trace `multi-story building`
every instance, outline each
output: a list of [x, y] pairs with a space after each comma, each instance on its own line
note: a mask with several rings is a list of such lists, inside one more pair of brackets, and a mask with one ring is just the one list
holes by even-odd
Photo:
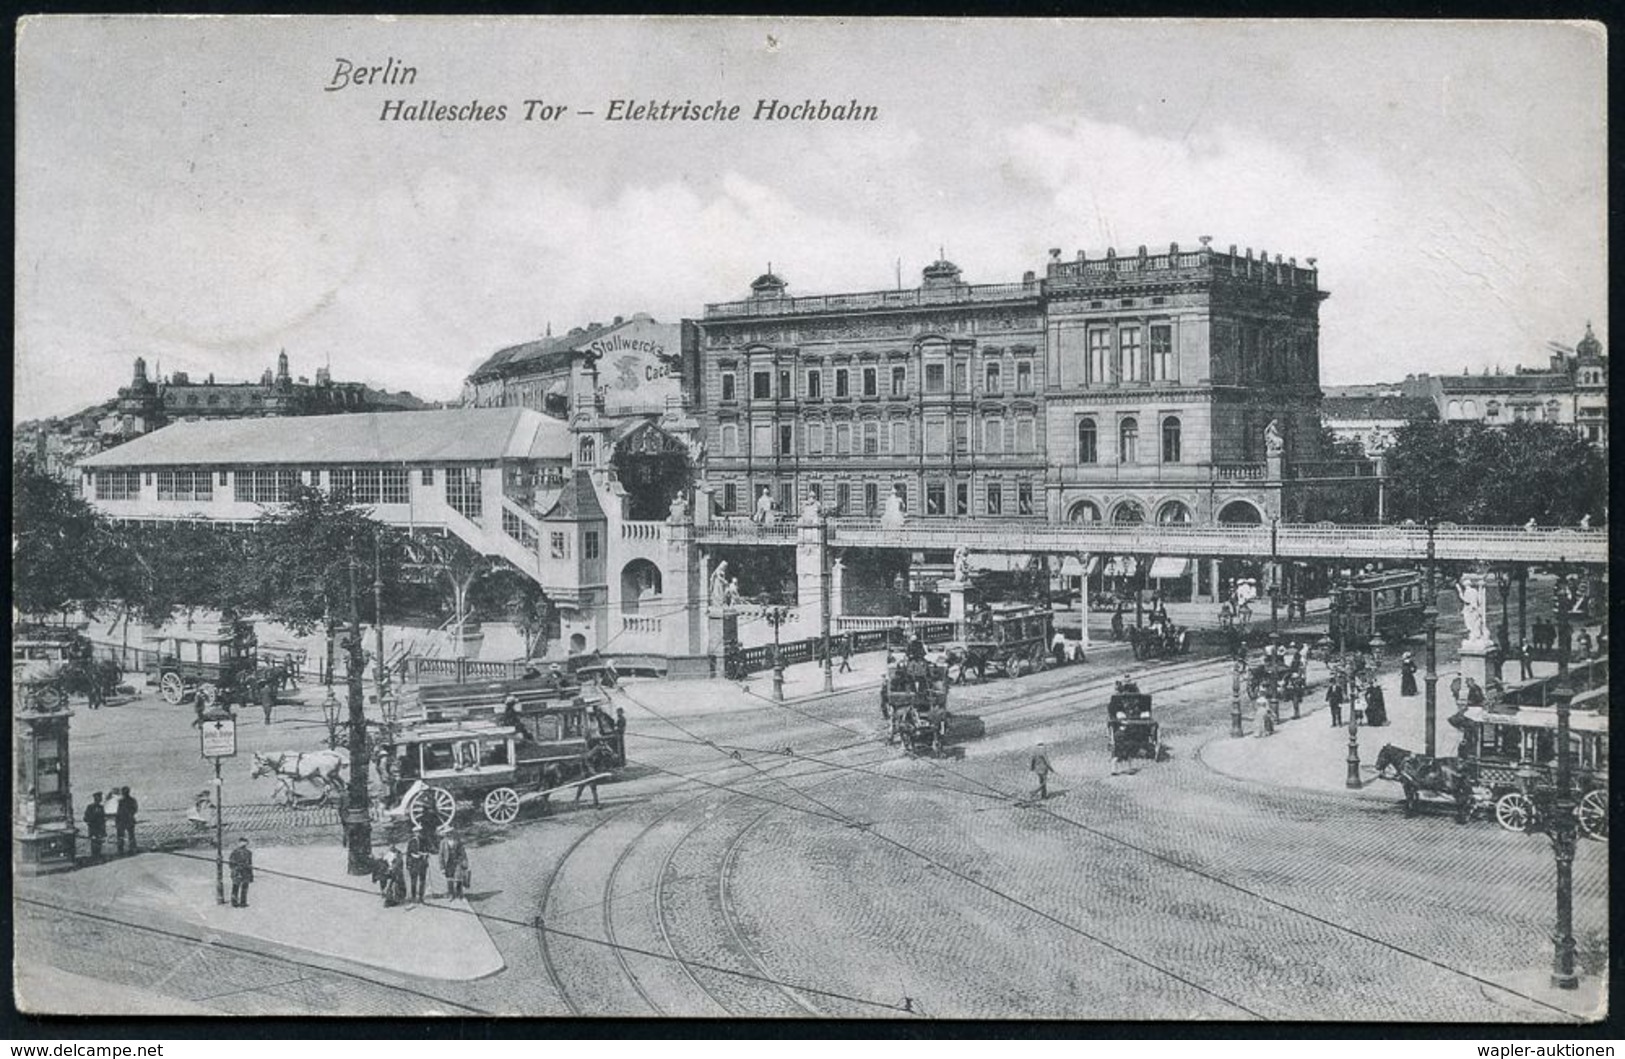
[[607, 415], [660, 414], [669, 406], [682, 404], [685, 381], [690, 378], [695, 357], [695, 328], [691, 320], [666, 325], [640, 312], [629, 319], [618, 316], [608, 325], [596, 322], [570, 329], [567, 333], [507, 347], [493, 354], [470, 375], [464, 387], [464, 404], [479, 407], [523, 406], [565, 418], [576, 405], [576, 395], [572, 392], [573, 366], [583, 355], [597, 364], [596, 391], [601, 408]]
[[770, 273], [756, 279], [747, 300], [707, 305], [701, 327], [699, 391], [708, 455], [706, 479], [717, 511], [741, 515], [756, 509], [763, 488], [784, 512], [818, 497], [848, 515], [876, 515], [895, 492], [912, 516], [1135, 521], [1261, 521], [1282, 513], [1282, 495], [1292, 463], [1318, 456], [1318, 305], [1325, 296], [1312, 265], [1209, 250], [1205, 240], [1198, 251], [1123, 257], [1052, 259], [1042, 282], [1029, 272], [1020, 283], [973, 285], [947, 260], [929, 265], [918, 288], [807, 297], [788, 297], [784, 279]]
[[202, 380], [194, 380], [185, 372], [175, 372], [163, 379], [149, 379], [145, 359], [136, 357], [131, 384], [119, 390], [115, 412], [101, 423], [101, 433], [111, 440], [126, 440], [178, 420], [247, 418], [312, 415], [351, 412], [418, 410], [432, 407], [408, 392], [392, 393], [371, 388], [360, 382], [334, 382], [327, 367], [317, 368], [314, 383], [303, 377], [295, 380], [290, 372], [288, 356], [284, 350], [278, 355], [275, 373], [268, 367], [257, 382], [217, 382], [212, 373]]
[[1406, 396], [1397, 385], [1362, 387], [1343, 387], [1338, 390], [1356, 389], [1370, 392], [1328, 392], [1321, 403], [1321, 423], [1339, 439], [1359, 442], [1368, 457], [1382, 457], [1392, 445], [1397, 431], [1412, 420], [1438, 418], [1434, 403], [1426, 397]]
[[753, 511], [764, 488], [782, 511], [795, 512], [809, 499], [824, 500], [846, 515], [879, 515], [890, 496], [899, 495], [908, 514], [927, 516], [1044, 519], [1043, 327], [1040, 284], [1030, 272], [1021, 283], [965, 284], [956, 265], [941, 259], [927, 267], [917, 289], [791, 298], [785, 280], [770, 272], [755, 279], [747, 300], [707, 305], [702, 323], [698, 399], [707, 447], [706, 479], [714, 509], [725, 515]]
[[1589, 322], [1584, 336], [1573, 349], [1555, 345], [1546, 368], [1536, 369], [1518, 365], [1512, 373], [1485, 370], [1479, 374], [1409, 376], [1402, 385], [1405, 395], [1432, 400], [1439, 417], [1447, 421], [1480, 421], [1493, 426], [1526, 421], [1550, 422], [1570, 425], [1594, 443], [1607, 447], [1607, 357]]
[[1057, 517], [1080, 521], [1257, 522], [1283, 515], [1282, 495], [1293, 464], [1317, 458], [1319, 446], [1318, 308], [1324, 297], [1312, 257], [1307, 268], [1263, 254], [1212, 251], [1205, 237], [1199, 250], [1183, 251], [1174, 243], [1166, 253], [1119, 257], [1109, 249], [1102, 258], [1066, 261], [1053, 249], [1044, 285], [1048, 356], [1045, 384], [1049, 510]]

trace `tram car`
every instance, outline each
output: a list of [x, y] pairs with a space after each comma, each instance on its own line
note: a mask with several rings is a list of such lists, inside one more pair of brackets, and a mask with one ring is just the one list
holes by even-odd
[[1053, 616], [1049, 607], [1013, 602], [998, 602], [982, 608], [968, 620], [966, 642], [950, 647], [948, 654], [950, 677], [961, 684], [973, 671], [981, 680], [992, 674], [1014, 677], [1043, 669], [1048, 659], [1053, 637]]
[[511, 824], [526, 798], [543, 797], [609, 777], [625, 758], [618, 733], [598, 693], [584, 694], [579, 686], [553, 686], [533, 680], [471, 685], [430, 685], [419, 690], [423, 718], [396, 736], [383, 766], [388, 794], [385, 811], [420, 823], [432, 811], [438, 825], [452, 820], [461, 806], [476, 806], [492, 824]]
[[[1510, 712], [1497, 712], [1476, 707], [1465, 710], [1464, 739], [1458, 757], [1480, 800], [1492, 802], [1497, 824], [1510, 831], [1524, 832], [1537, 822], [1538, 810], [1529, 788], [1554, 788], [1557, 768], [1556, 709], [1526, 706]], [[1573, 708], [1570, 717], [1572, 783], [1578, 798], [1576, 813], [1582, 834], [1602, 840], [1608, 836], [1608, 720], [1606, 712]]]
[[1328, 635], [1335, 644], [1345, 637], [1350, 645], [1365, 645], [1378, 633], [1388, 642], [1410, 637], [1421, 630], [1424, 623], [1425, 600], [1423, 573], [1413, 569], [1397, 569], [1359, 575], [1343, 588], [1334, 590]]

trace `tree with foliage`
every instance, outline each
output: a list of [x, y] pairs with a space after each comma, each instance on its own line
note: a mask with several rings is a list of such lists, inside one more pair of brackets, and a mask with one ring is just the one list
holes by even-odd
[[544, 589], [532, 578], [515, 568], [504, 564], [498, 566], [476, 584], [472, 593], [472, 607], [476, 612], [501, 614], [517, 626], [524, 641], [523, 656], [527, 658], [544, 654], [539, 642], [546, 632], [551, 608]]
[[12, 568], [13, 606], [22, 613], [42, 616], [78, 610], [93, 618], [108, 600], [117, 597], [115, 546], [106, 521], [66, 482], [43, 471], [31, 457], [21, 457], [13, 460], [13, 548]]
[[1575, 526], [1588, 516], [1592, 525], [1601, 526], [1607, 518], [1608, 465], [1602, 451], [1566, 425], [1546, 422], [1516, 422], [1496, 428], [1478, 421], [1415, 420], [1400, 428], [1386, 456], [1390, 518], [1397, 520], [1447, 521], [1465, 525], [1520, 525], [1532, 520], [1542, 526]]
[[364, 875], [372, 869], [371, 830], [366, 816], [370, 804], [368, 731], [364, 708], [363, 671], [367, 658], [362, 631], [364, 611], [376, 622], [383, 616], [373, 611], [372, 579], [380, 577], [388, 602], [390, 587], [402, 581], [406, 558], [405, 539], [395, 530], [376, 521], [345, 496], [301, 486], [287, 503], [265, 512], [247, 538], [247, 560], [221, 583], [221, 598], [236, 611], [261, 613], [302, 633], [331, 626], [336, 615], [344, 616], [349, 631], [343, 643], [347, 661], [350, 771], [346, 836], [349, 872]]
[[[1328, 521], [1347, 524], [1365, 524], [1377, 521], [1378, 481], [1373, 474], [1371, 478], [1306, 484], [1299, 489], [1293, 520], [1306, 522]], [[1340, 466], [1331, 473], [1353, 475], [1354, 468], [1371, 462], [1360, 440], [1340, 438], [1330, 429], [1322, 426], [1317, 458]]]
[[497, 561], [473, 549], [457, 536], [415, 536], [406, 542], [405, 547], [412, 575], [420, 579], [440, 584], [445, 591], [453, 625], [456, 649], [460, 654], [463, 648], [463, 634], [475, 611], [473, 592], [475, 585], [501, 567]]

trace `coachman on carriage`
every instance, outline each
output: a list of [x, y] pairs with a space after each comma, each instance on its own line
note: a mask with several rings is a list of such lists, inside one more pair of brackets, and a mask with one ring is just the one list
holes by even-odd
[[1130, 681], [1119, 681], [1116, 690], [1107, 703], [1107, 719], [1109, 750], [1114, 765], [1138, 757], [1145, 757], [1155, 761], [1162, 760], [1166, 750], [1160, 738], [1160, 727], [1154, 716], [1151, 695], [1140, 692], [1136, 684]]
[[947, 706], [949, 679], [946, 666], [926, 658], [922, 652], [915, 652], [912, 656], [890, 657], [881, 691], [882, 714], [890, 723], [888, 742], [901, 742], [907, 753], [940, 753], [948, 733], [949, 717]]

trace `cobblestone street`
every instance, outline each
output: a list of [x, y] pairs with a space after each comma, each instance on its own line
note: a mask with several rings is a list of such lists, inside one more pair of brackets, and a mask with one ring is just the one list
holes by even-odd
[[[1404, 818], [1396, 791], [1377, 786], [1357, 794], [1229, 778], [1200, 760], [1204, 743], [1228, 740], [1230, 672], [1224, 661], [1187, 659], [1135, 667], [1142, 688], [1155, 696], [1170, 759], [1112, 776], [1102, 706], [1120, 669], [1104, 663], [954, 690], [959, 755], [913, 759], [885, 742], [875, 691], [854, 691], [783, 706], [747, 697], [714, 712], [676, 715], [651, 703], [670, 687], [636, 683], [614, 694], [629, 716], [629, 768], [596, 809], [564, 803], [504, 830], [472, 825], [473, 907], [505, 963], [502, 972], [476, 981], [412, 980], [362, 967], [318, 966], [163, 934], [154, 923], [130, 926], [20, 905], [18, 951], [70, 974], [104, 978], [217, 1011], [474, 1012], [556, 1015], [1131, 1018], [1566, 1021], [1600, 1013], [1596, 982], [1607, 970], [1607, 845], [1583, 841], [1575, 865], [1577, 938], [1588, 989], [1565, 995], [1546, 988], [1553, 860], [1544, 837], [1506, 833], [1485, 820], [1458, 827], [1445, 812]], [[239, 818], [290, 843], [335, 841], [331, 812], [260, 807]], [[1036, 800], [1026, 759], [1042, 740], [1056, 769], [1049, 800]], [[1341, 743], [1300, 767], [1341, 772]], [[1323, 725], [1318, 711], [1297, 724]]]

